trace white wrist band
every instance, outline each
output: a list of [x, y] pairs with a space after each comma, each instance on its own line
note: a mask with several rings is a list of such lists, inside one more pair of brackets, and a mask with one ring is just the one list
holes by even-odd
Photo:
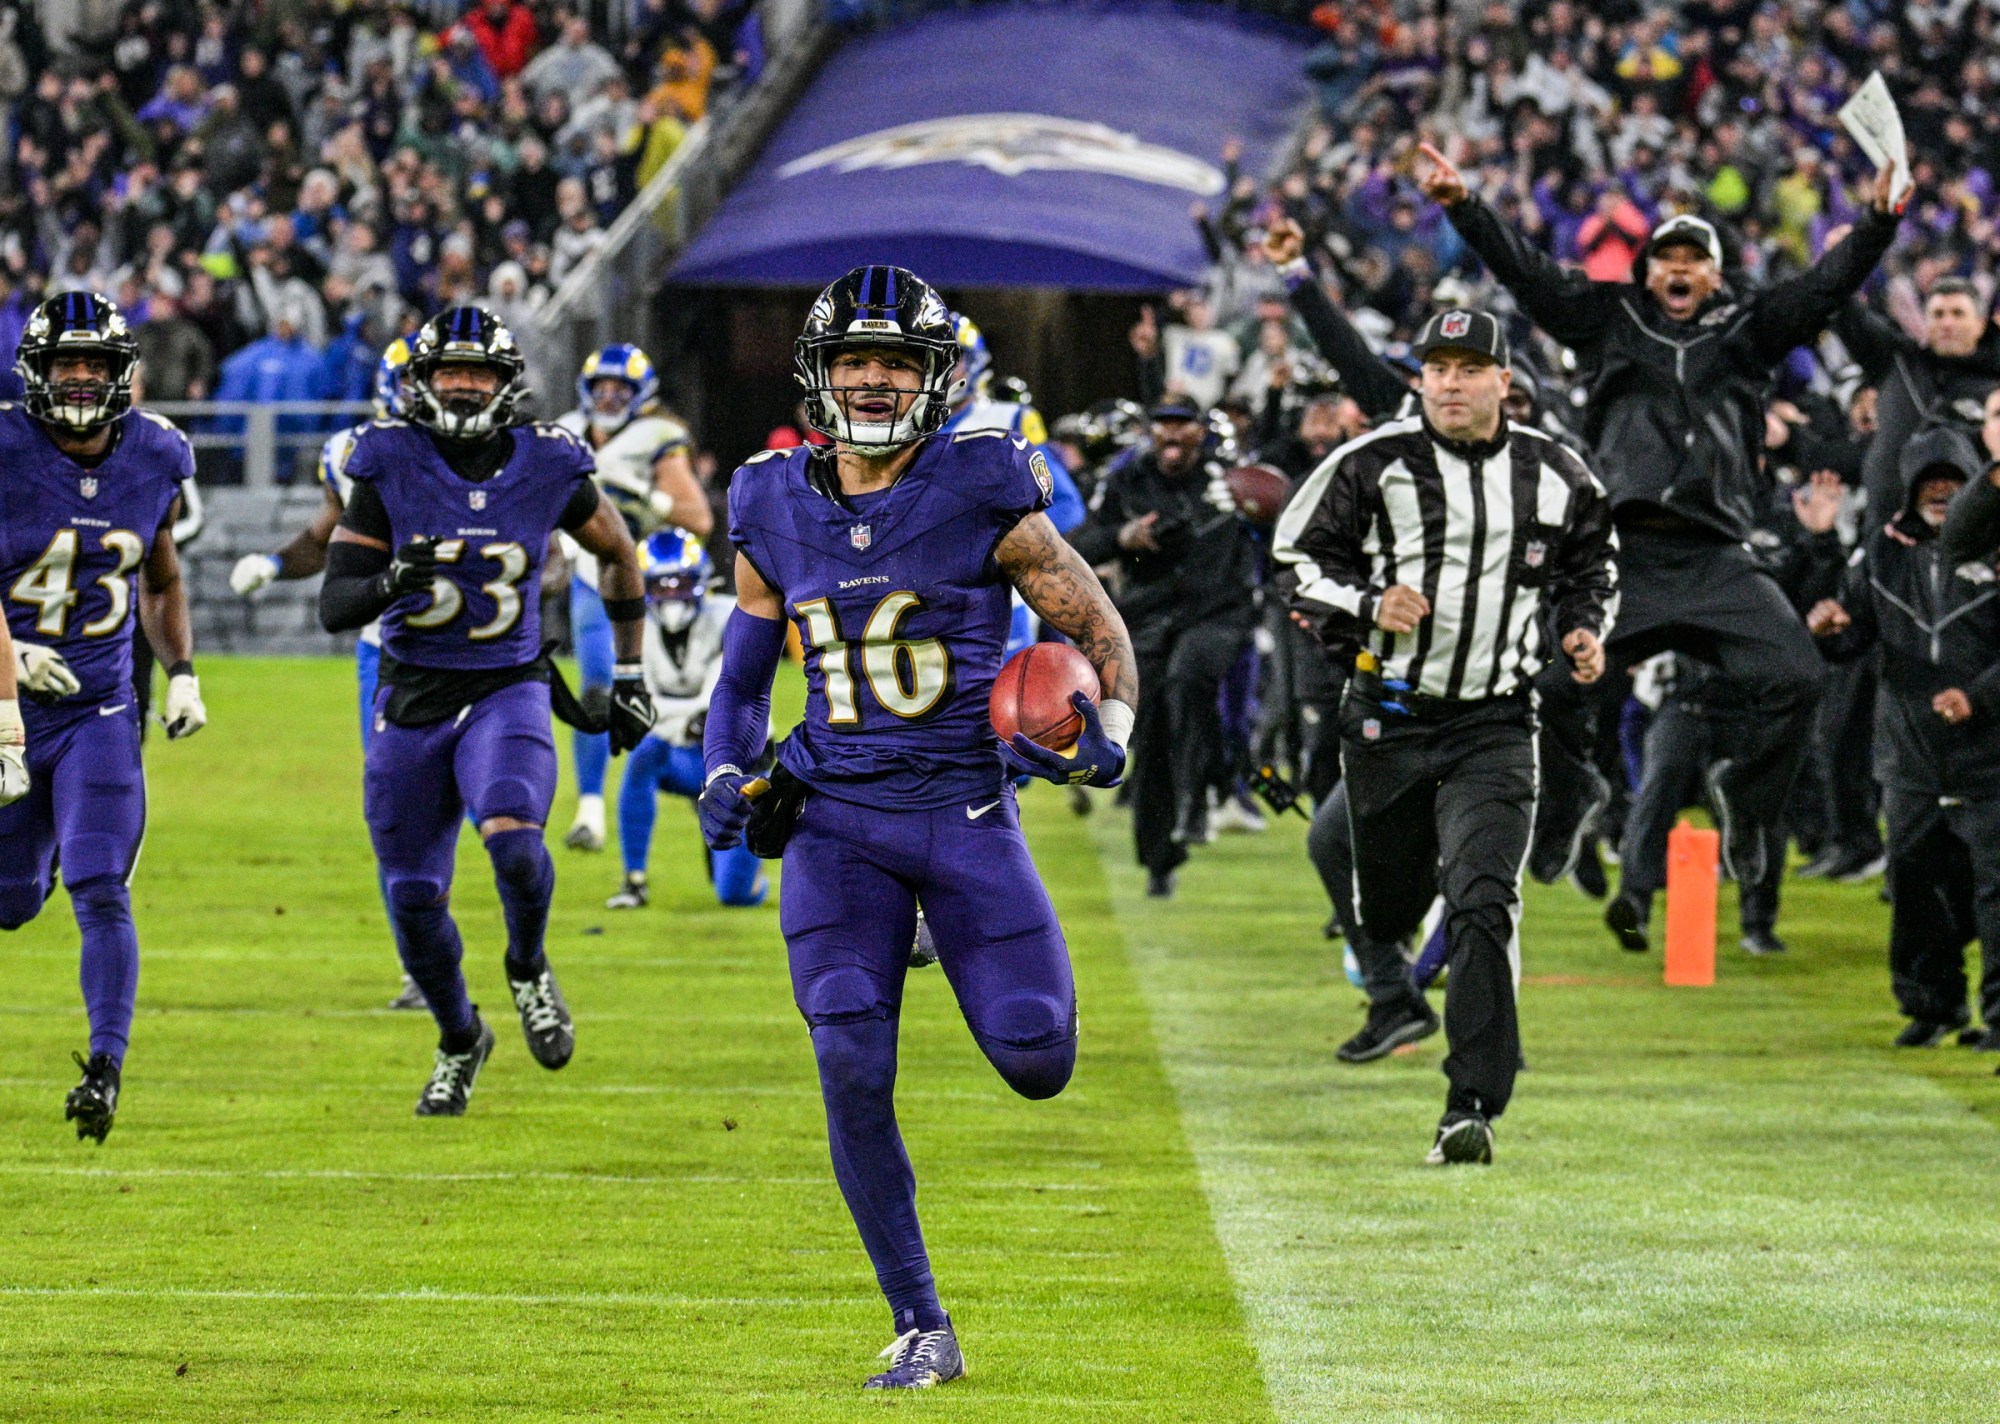
[[705, 789], [720, 777], [729, 774], [741, 774], [741, 769], [733, 764], [726, 763], [719, 766], [709, 773], [703, 783]]
[[1100, 703], [1098, 710], [1101, 726], [1106, 736], [1122, 750], [1127, 749], [1135, 721], [1135, 710], [1125, 702], [1113, 699], [1107, 699]]

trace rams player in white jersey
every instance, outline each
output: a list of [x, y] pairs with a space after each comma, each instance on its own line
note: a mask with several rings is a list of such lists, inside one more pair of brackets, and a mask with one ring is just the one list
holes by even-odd
[[[578, 407], [554, 422], [584, 440], [595, 453], [597, 483], [641, 537], [662, 525], [681, 529], [701, 540], [709, 534], [714, 516], [693, 469], [687, 428], [657, 410], [659, 378], [651, 360], [637, 346], [623, 343], [608, 345], [587, 358], [577, 379]], [[597, 712], [609, 701], [614, 669], [611, 626], [598, 591], [596, 560], [565, 535], [560, 540], [571, 569], [571, 637], [578, 661], [583, 705]], [[598, 851], [605, 845], [604, 783], [610, 755], [607, 735], [574, 733], [574, 759], [579, 786], [579, 806], [564, 843], [575, 849]]]
[[[649, 612], [643, 631], [643, 666], [657, 719], [649, 736], [629, 755], [622, 783], [618, 819], [620, 848], [625, 868], [624, 887], [607, 901], [607, 909], [641, 908], [648, 902], [647, 862], [660, 792], [686, 797], [691, 809], [704, 784], [703, 733], [709, 702], [721, 672], [723, 631], [736, 605], [733, 598], [710, 590], [714, 570], [701, 542], [681, 529], [666, 528], [656, 531], [638, 546]], [[741, 844], [710, 853], [709, 874], [719, 903], [744, 908], [762, 903], [768, 887], [759, 859]]]
[[[246, 599], [273, 582], [307, 579], [324, 571], [328, 544], [346, 505], [353, 484], [346, 474], [347, 458], [366, 423], [336, 432], [322, 447], [317, 476], [323, 490], [323, 502], [312, 522], [276, 553], [244, 555], [234, 566], [230, 576], [231, 588]], [[410, 359], [409, 343], [400, 337], [388, 345], [378, 363], [373, 392], [374, 418], [381, 421], [402, 414], [401, 380]], [[370, 623], [360, 631], [355, 651], [362, 743], [365, 751], [371, 734], [369, 711], [375, 698], [381, 653], [379, 624]], [[428, 1008], [422, 990], [405, 974], [402, 992], [389, 1004], [391, 1008], [417, 1010]]]

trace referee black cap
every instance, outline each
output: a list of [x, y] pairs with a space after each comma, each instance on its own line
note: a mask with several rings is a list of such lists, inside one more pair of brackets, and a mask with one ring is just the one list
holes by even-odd
[[1460, 308], [1452, 308], [1438, 312], [1427, 321], [1411, 348], [1412, 353], [1420, 362], [1436, 351], [1449, 349], [1469, 352], [1483, 356], [1502, 366], [1510, 364], [1509, 346], [1497, 319], [1486, 313]]

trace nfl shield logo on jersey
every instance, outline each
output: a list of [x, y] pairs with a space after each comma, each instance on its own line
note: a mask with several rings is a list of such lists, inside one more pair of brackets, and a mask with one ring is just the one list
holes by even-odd
[[865, 550], [870, 547], [872, 540], [872, 527], [867, 524], [855, 524], [850, 529], [849, 536], [852, 547], [858, 551]]
[[1546, 544], [1542, 541], [1536, 540], [1526, 543], [1524, 554], [1526, 566], [1530, 568], [1538, 568], [1543, 565], [1546, 555]]
[[474, 511], [481, 511], [485, 509], [487, 502], [486, 492], [482, 490], [475, 490], [468, 493], [470, 508]]
[[93, 475], [86, 475], [80, 479], [79, 486], [82, 496], [87, 499], [94, 499], [98, 491], [98, 479]]
[[1371, 741], [1379, 740], [1381, 733], [1381, 724], [1378, 718], [1366, 718], [1362, 723], [1361, 731], [1364, 740]]

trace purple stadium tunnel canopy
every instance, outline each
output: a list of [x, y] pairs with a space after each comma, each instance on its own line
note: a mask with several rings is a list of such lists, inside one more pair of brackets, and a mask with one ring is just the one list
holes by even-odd
[[1198, 200], [1220, 207], [1225, 180], [1218, 155], [1226, 137], [1242, 139], [1244, 171], [1260, 173], [1289, 133], [1310, 93], [1303, 72], [1308, 36], [1223, 9], [1141, 3], [1000, 4], [943, 12], [850, 42], [830, 59], [739, 186], [683, 255], [670, 280], [697, 285], [820, 286], [857, 264], [903, 264], [936, 285], [1150, 291], [1198, 282], [1208, 262], [1187, 210]]

